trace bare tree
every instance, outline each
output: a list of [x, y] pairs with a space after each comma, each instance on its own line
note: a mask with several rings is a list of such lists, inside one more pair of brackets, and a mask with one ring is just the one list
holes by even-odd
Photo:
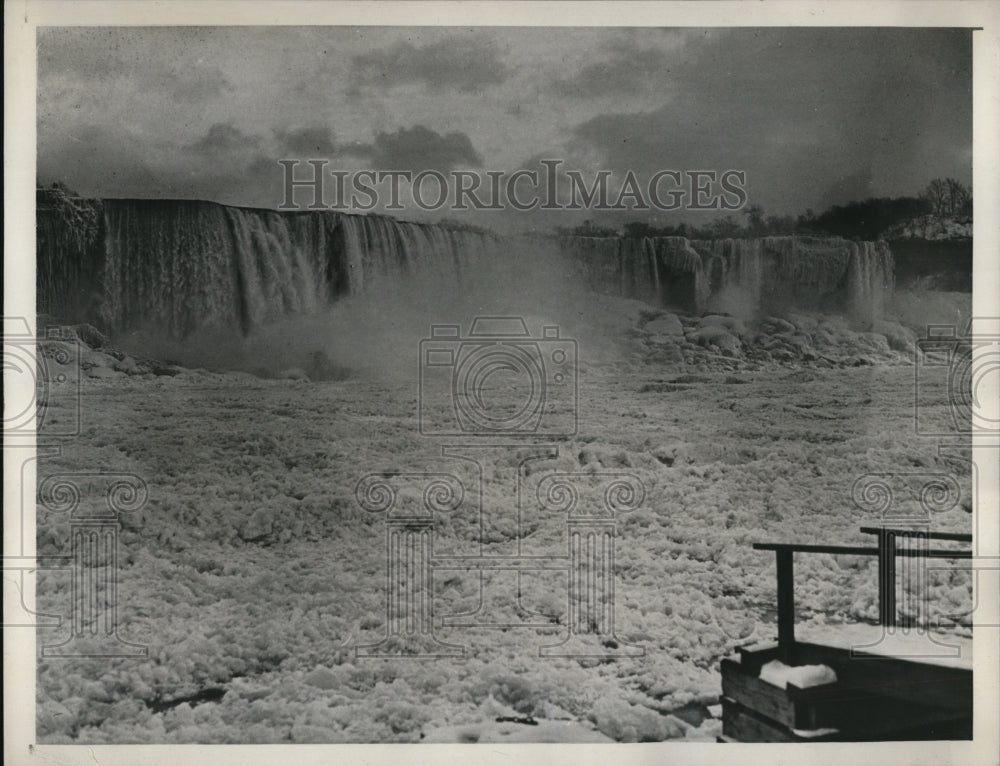
[[747, 219], [747, 223], [751, 236], [760, 236], [766, 232], [765, 211], [761, 205], [755, 204], [746, 208], [743, 212]]
[[921, 198], [928, 203], [933, 214], [938, 217], [971, 215], [972, 209], [972, 194], [970, 189], [954, 178], [933, 179], [921, 194]]
[[946, 208], [949, 198], [949, 192], [947, 182], [941, 179], [934, 179], [928, 185], [920, 196], [929, 203], [932, 213], [936, 216], [940, 217], [946, 213]]
[[948, 178], [945, 182], [947, 187], [948, 195], [949, 214], [958, 216], [970, 214], [972, 209], [972, 197], [971, 190], [953, 178]]

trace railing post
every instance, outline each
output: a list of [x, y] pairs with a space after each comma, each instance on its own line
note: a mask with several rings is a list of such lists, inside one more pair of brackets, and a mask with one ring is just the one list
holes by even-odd
[[794, 627], [795, 616], [794, 608], [793, 551], [789, 549], [777, 549], [776, 554], [778, 645], [779, 659], [786, 664], [793, 665], [795, 644]]
[[879, 620], [881, 625], [888, 628], [896, 628], [896, 595], [895, 591], [896, 565], [895, 535], [891, 530], [882, 529], [878, 530], [878, 582]]

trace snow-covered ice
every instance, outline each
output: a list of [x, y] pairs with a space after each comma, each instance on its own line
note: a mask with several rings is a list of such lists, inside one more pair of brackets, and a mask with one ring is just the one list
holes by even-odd
[[[506, 738], [593, 740], [713, 739], [718, 725], [719, 661], [741, 644], [774, 638], [775, 567], [773, 554], [752, 550], [755, 540], [872, 544], [858, 527], [880, 521], [852, 501], [851, 486], [860, 475], [904, 471], [955, 475], [963, 501], [933, 517], [934, 529], [969, 531], [969, 464], [940, 455], [934, 441], [913, 439], [913, 366], [880, 335], [858, 333], [834, 316], [728, 326], [739, 353], [714, 345], [697, 318], [678, 315], [680, 326], [637, 301], [598, 296], [567, 332], [580, 340], [579, 432], [556, 441], [558, 458], [522, 478], [532, 499], [536, 483], [554, 471], [624, 471], [642, 480], [645, 504], [617, 518], [614, 610], [617, 637], [643, 654], [610, 660], [539, 656], [539, 648], [565, 637], [566, 574], [527, 571], [520, 575], [521, 605], [542, 621], [540, 627], [503, 629], [441, 627], [439, 639], [467, 647], [465, 657], [430, 660], [357, 658], [355, 648], [378, 643], [386, 627], [386, 519], [360, 508], [353, 492], [362, 475], [455, 469], [418, 430], [415, 380], [367, 373], [321, 382], [164, 367], [157, 376], [139, 354], [123, 366], [96, 356], [79, 381], [84, 423], [79, 437], [40, 459], [39, 477], [58, 472], [129, 471], [146, 479], [150, 500], [141, 512], [121, 518], [118, 621], [122, 637], [149, 646], [149, 659], [44, 659], [38, 663], [38, 742], [374, 742], [436, 740], [497, 741]], [[875, 558], [810, 554], [796, 558], [796, 605], [799, 622], [822, 621], [831, 628], [878, 619]], [[928, 572], [931, 622], [972, 611], [969, 570], [952, 567]], [[565, 550], [565, 517], [530, 507], [520, 522], [524, 549], [541, 556]], [[435, 575], [433, 596], [444, 614], [474, 610], [479, 592], [478, 574], [456, 571]], [[39, 507], [38, 553], [66, 555], [70, 544], [66, 515]], [[69, 614], [70, 584], [65, 572], [39, 572], [38, 609], [47, 614]], [[485, 504], [509, 509], [516, 465], [485, 460]], [[479, 542], [476, 522], [459, 514], [441, 518], [435, 546], [445, 550]], [[510, 572], [484, 572], [489, 609], [512, 614], [518, 607]], [[487, 552], [506, 552], [517, 539], [516, 517], [497, 512], [482, 529]], [[75, 380], [49, 388], [47, 418], [67, 418], [75, 405]], [[416, 370], [416, 344], [393, 347], [400, 370]], [[941, 402], [930, 417], [947, 418], [947, 380], [931, 380]], [[496, 722], [505, 709], [539, 724]], [[66, 633], [44, 628], [38, 643], [57, 643]], [[200, 691], [222, 690], [200, 702]]]

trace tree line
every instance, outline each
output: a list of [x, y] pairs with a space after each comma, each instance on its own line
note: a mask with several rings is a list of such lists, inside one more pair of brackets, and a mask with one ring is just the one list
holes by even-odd
[[621, 236], [639, 238], [649, 236], [682, 236], [694, 239], [711, 239], [793, 235], [806, 236], [834, 236], [859, 240], [876, 240], [891, 230], [916, 218], [931, 216], [941, 219], [972, 219], [972, 190], [953, 178], [935, 179], [917, 196], [871, 198], [830, 207], [818, 214], [809, 209], [798, 215], [767, 215], [762, 205], [751, 204], [743, 210], [741, 217], [729, 216], [698, 226], [682, 223], [657, 227], [644, 221], [627, 222], [620, 230], [587, 221], [581, 226], [559, 229], [558, 234], [585, 236]]

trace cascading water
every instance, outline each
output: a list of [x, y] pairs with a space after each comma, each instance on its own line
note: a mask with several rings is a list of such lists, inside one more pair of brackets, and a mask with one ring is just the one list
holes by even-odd
[[381, 284], [413, 273], [438, 274], [441, 279], [459, 279], [482, 259], [495, 256], [499, 242], [493, 235], [396, 221], [380, 216], [353, 216], [327, 211], [284, 213], [236, 208], [198, 201], [109, 200], [73, 202], [78, 215], [66, 216], [60, 206], [38, 207], [38, 310], [70, 320], [94, 322], [113, 332], [148, 326], [181, 338], [200, 328], [234, 328], [245, 332], [286, 316], [315, 313], [342, 296], [376, 290]]
[[891, 295], [894, 289], [894, 265], [892, 255], [887, 243], [882, 241], [853, 243], [849, 271], [850, 313], [865, 322], [873, 321], [882, 315], [887, 298]]
[[651, 245], [660, 274], [659, 303], [697, 309], [703, 307], [708, 297], [710, 289], [702, 257], [693, 249], [688, 238], [674, 236], [647, 238]]
[[198, 202], [107, 200], [103, 206], [105, 236], [102, 287], [103, 297], [102, 324], [115, 331], [150, 324], [180, 338], [199, 327], [236, 327], [246, 330], [289, 314], [313, 312], [345, 289], [343, 271], [336, 262], [339, 245], [336, 226], [323, 216], [311, 213], [289, 216], [270, 211], [243, 210]]
[[743, 296], [743, 301], [755, 312], [760, 308], [763, 290], [763, 275], [760, 240], [723, 239], [719, 240], [693, 241], [692, 246], [702, 257], [701, 289], [699, 293], [699, 308], [706, 306], [709, 298], [714, 295], [723, 299], [737, 291]]
[[711, 285], [707, 293], [724, 306], [727, 299], [735, 293], [755, 313], [779, 307], [794, 306], [846, 311], [863, 324], [881, 316], [886, 300], [893, 290], [893, 260], [887, 244], [883, 242], [855, 242], [834, 238], [796, 237], [767, 237], [758, 239], [737, 239], [693, 241], [692, 246], [704, 257], [705, 280]]
[[381, 283], [394, 280], [403, 275], [423, 274], [436, 277], [442, 280], [457, 279], [486, 258], [499, 255], [499, 240], [494, 236], [478, 232], [400, 221], [388, 217], [347, 215], [335, 213], [321, 213], [327, 217], [334, 217], [343, 231], [344, 250], [349, 273], [350, 293], [360, 293], [373, 289]]
[[67, 197], [61, 190], [55, 189], [39, 195], [37, 208], [36, 243], [36, 304], [42, 312], [58, 307], [67, 316], [94, 320], [99, 317], [102, 306], [100, 284], [104, 261], [103, 205], [97, 200], [78, 200]]
[[373, 292], [388, 284], [404, 287], [417, 277], [459, 287], [472, 285], [487, 263], [506, 262], [516, 268], [520, 257], [562, 258], [589, 289], [690, 310], [725, 310], [725, 295], [738, 290], [753, 313], [787, 305], [845, 310], [864, 323], [877, 318], [893, 288], [893, 262], [887, 244], [798, 237], [690, 241], [682, 237], [622, 238], [616, 237], [504, 238], [478, 231], [327, 211], [284, 212], [237, 208], [199, 201], [135, 200], [81, 200], [45, 193], [38, 205], [38, 310], [66, 320], [94, 322], [115, 333], [147, 326], [179, 339], [201, 328], [235, 329], [244, 333], [287, 316], [317, 313], [343, 296]]
[[688, 240], [682, 237], [627, 238], [574, 236], [560, 239], [560, 250], [573, 262], [578, 263], [585, 284], [594, 290], [647, 301], [656, 305], [700, 306], [707, 288], [703, 278], [702, 258], [692, 249]]

